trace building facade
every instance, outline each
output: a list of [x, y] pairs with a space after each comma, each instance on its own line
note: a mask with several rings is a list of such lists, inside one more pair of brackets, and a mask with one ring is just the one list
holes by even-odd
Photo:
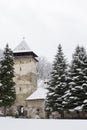
[[21, 43], [15, 48], [13, 52], [14, 56], [14, 68], [15, 76], [14, 80], [16, 84], [15, 86], [16, 94], [16, 100], [14, 105], [15, 107], [19, 107], [21, 106], [26, 107], [27, 103], [26, 105], [26, 98], [32, 94], [37, 88], [37, 78], [36, 65], [38, 61], [36, 58], [37, 58], [37, 55], [32, 51], [31, 51], [26, 42], [24, 38]]

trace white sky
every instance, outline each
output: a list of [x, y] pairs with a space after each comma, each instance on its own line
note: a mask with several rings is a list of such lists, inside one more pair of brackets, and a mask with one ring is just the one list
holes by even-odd
[[65, 54], [67, 59], [70, 60], [73, 52], [75, 48], [78, 44], [83, 46], [87, 48], [87, 0], [0, 0], [0, 46], [1, 50], [6, 45], [7, 41], [12, 49], [15, 48], [21, 41], [23, 36], [26, 37], [26, 40], [30, 48], [36, 53], [40, 56], [46, 56], [48, 60], [53, 61], [54, 56], [56, 53], [58, 44], [61, 43]]

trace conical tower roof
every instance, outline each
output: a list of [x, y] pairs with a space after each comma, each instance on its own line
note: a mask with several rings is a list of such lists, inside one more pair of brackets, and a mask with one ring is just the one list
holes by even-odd
[[23, 39], [19, 45], [12, 51], [16, 52], [27, 52], [31, 51], [24, 37]]
[[14, 56], [29, 56], [30, 55], [34, 57], [38, 57], [29, 47], [24, 37], [23, 40], [21, 42], [13, 51]]

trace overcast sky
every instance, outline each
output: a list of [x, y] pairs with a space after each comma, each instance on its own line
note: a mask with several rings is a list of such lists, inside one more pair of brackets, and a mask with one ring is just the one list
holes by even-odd
[[73, 52], [75, 48], [78, 44], [83, 45], [86, 49], [87, 47], [87, 0], [0, 0], [0, 47], [1, 49], [5, 47], [6, 43], [9, 43], [9, 45], [12, 49], [16, 47], [21, 41], [22, 37], [26, 37], [26, 40], [30, 48], [36, 53], [40, 56], [46, 56], [48, 60], [53, 61], [54, 56], [56, 53], [58, 44], [61, 43], [63, 48], [64, 54], [65, 54], [67, 59], [70, 60]]

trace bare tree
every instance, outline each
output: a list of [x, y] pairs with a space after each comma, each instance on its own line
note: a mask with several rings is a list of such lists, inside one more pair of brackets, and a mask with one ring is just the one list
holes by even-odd
[[39, 61], [37, 65], [37, 75], [38, 79], [40, 79], [44, 80], [48, 78], [50, 74], [52, 66], [50, 62], [48, 61], [46, 57], [39, 57], [38, 61]]

